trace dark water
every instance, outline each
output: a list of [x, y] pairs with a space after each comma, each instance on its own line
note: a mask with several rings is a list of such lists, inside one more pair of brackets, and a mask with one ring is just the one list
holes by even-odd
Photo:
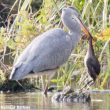
[[84, 103], [86, 104], [80, 103], [59, 103], [55, 102], [57, 103], [51, 101], [51, 93], [48, 98], [45, 98], [42, 93], [38, 93], [32, 92], [34, 93], [23, 93], [7, 94], [0, 94], [0, 110], [110, 110], [110, 94], [93, 94], [91, 98], [92, 98], [92, 99], [91, 103]]

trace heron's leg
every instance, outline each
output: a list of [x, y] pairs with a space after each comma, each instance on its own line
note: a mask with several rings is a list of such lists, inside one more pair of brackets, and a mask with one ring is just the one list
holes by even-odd
[[45, 83], [43, 76], [40, 76], [42, 85], [42, 89], [43, 91], [45, 87], [44, 83]]
[[49, 73], [49, 78], [46, 84], [44, 91], [45, 96], [47, 96], [48, 88], [49, 84], [50, 86], [50, 81], [53, 77], [55, 75], [56, 71], [55, 71], [51, 73], [51, 76]]
[[44, 90], [44, 94], [47, 98], [47, 94], [48, 88], [49, 83], [47, 83], [45, 88]]

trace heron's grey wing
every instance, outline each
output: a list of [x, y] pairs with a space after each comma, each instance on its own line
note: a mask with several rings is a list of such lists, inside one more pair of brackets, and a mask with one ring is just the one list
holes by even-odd
[[39, 47], [39, 53], [40, 53], [39, 55], [35, 55], [31, 61], [33, 66], [33, 69], [31, 69], [35, 72], [43, 71], [45, 70], [52, 69], [56, 68], [60, 66], [67, 61], [68, 58], [72, 50], [72, 46], [70, 37], [65, 33], [61, 31], [60, 33], [54, 33], [54, 32], [51, 34], [47, 36], [50, 36], [48, 40], [46, 38], [46, 41], [43, 41], [42, 46]]
[[[18, 60], [15, 65], [16, 71], [14, 71], [11, 74], [14, 74], [15, 79], [20, 79], [27, 75], [31, 71], [37, 72], [42, 71], [49, 69], [52, 69], [58, 67], [65, 62], [68, 58], [71, 52], [72, 48], [71, 40], [70, 38], [63, 30], [59, 29], [54, 29], [49, 31], [48, 31], [34, 39], [29, 45], [23, 52], [18, 59]], [[10, 75], [12, 76], [14, 75]]]

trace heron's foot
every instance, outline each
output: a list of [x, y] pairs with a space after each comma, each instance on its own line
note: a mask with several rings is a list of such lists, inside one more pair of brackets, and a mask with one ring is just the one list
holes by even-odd
[[47, 91], [44, 91], [45, 98], [46, 97], [48, 96]]
[[91, 99], [89, 94], [77, 91], [73, 91], [70, 87], [66, 87], [63, 91], [55, 93], [52, 97], [52, 101], [55, 102], [53, 101], [62, 102], [82, 102], [83, 103], [90, 102]]
[[44, 91], [43, 89], [44, 92], [43, 92], [46, 97], [48, 96], [48, 93], [53, 92], [55, 90], [57, 90], [57, 86], [53, 85], [49, 87], [47, 85]]
[[48, 95], [47, 93], [48, 91], [48, 84], [47, 84], [44, 90], [44, 94], [47, 98]]

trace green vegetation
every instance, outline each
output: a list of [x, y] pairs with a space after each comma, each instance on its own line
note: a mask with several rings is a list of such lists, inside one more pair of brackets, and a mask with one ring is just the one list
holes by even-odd
[[[0, 85], [2, 86], [8, 79], [8, 77], [12, 68], [13, 62], [16, 61], [16, 60], [18, 56], [23, 50], [32, 40], [34, 38], [38, 35], [52, 28], [58, 27], [62, 27], [62, 25], [60, 19], [60, 11], [63, 7], [68, 6], [74, 6], [78, 9], [81, 14], [83, 21], [89, 29], [92, 34], [93, 35], [95, 40], [94, 44], [94, 48], [97, 56], [98, 57], [101, 64], [101, 73], [96, 83], [95, 87], [102, 88], [100, 89], [109, 88], [108, 84], [110, 83], [109, 79], [110, 75], [110, 45], [109, 47], [110, 39], [110, 1], [108, 0], [65, 0], [67, 1], [61, 0], [44, 0], [41, 5], [38, 1], [39, 7], [36, 9], [34, 4], [36, 0], [16, 0], [13, 5], [12, 5], [10, 10], [7, 15], [8, 15], [7, 24], [9, 24], [5, 27], [1, 27], [0, 30]], [[79, 80], [81, 76], [81, 74], [87, 74], [84, 65], [83, 60], [86, 53], [87, 47], [87, 42], [86, 42], [82, 40], [80, 42], [74, 51], [69, 60], [64, 66], [59, 69], [58, 73], [51, 81], [51, 83], [57, 84], [59, 88], [61, 88], [66, 85], [75, 83], [77, 86]], [[42, 77], [41, 77], [36, 80], [37, 79], [29, 79], [21, 82], [23, 85], [28, 84], [33, 85], [32, 84], [36, 87], [42, 87], [43, 85]], [[73, 81], [71, 77], [75, 77], [75, 74], [77, 77]], [[16, 9], [16, 15], [12, 10]], [[12, 24], [10, 21], [13, 19], [13, 20]], [[46, 81], [46, 77], [44, 76], [45, 81]], [[15, 82], [11, 84], [15, 85]], [[103, 33], [106, 31], [106, 34]], [[104, 32], [102, 31], [105, 30]]]

